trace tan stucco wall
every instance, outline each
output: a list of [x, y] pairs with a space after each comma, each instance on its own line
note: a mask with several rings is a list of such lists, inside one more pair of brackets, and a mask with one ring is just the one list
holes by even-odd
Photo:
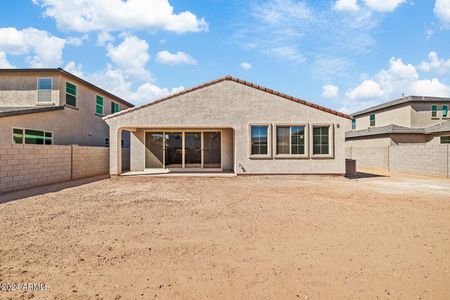
[[[376, 127], [386, 126], [391, 124], [408, 127], [417, 128], [422, 128], [432, 126], [440, 123], [446, 120], [450, 120], [450, 117], [444, 118], [442, 116], [442, 105], [448, 105], [450, 108], [450, 102], [442, 102], [424, 103], [416, 102], [414, 103], [407, 103], [400, 106], [392, 107], [374, 112], [376, 119]], [[356, 121], [356, 130], [366, 129], [370, 127], [370, 113], [355, 117]], [[438, 117], [434, 118], [431, 117], [432, 111], [432, 105], [438, 105]]]
[[[107, 115], [111, 113], [111, 101], [108, 97], [85, 85], [69, 80], [68, 81], [77, 84], [77, 108], [65, 106], [64, 110], [5, 117], [0, 117], [0, 144], [12, 144], [12, 128], [25, 128], [49, 131], [53, 132], [54, 140], [54, 144], [58, 144], [62, 145], [73, 144], [96, 146], [104, 146], [105, 137], [109, 137], [109, 129], [106, 123], [102, 120], [102, 116], [96, 115], [96, 95], [100, 95], [104, 97], [104, 114]], [[0, 75], [0, 105], [5, 106], [35, 106], [37, 101], [37, 77], [50, 77], [51, 74], [40, 74]], [[62, 95], [54, 99], [56, 105], [64, 105], [65, 101], [65, 90], [66, 78], [58, 74], [53, 76], [54, 79], [53, 86], [56, 95]], [[126, 132], [123, 137], [128, 146], [129, 135]], [[120, 102], [121, 111], [128, 108]], [[24, 99], [21, 95], [27, 95]], [[58, 93], [60, 89], [63, 93]], [[8, 102], [10, 105], [3, 104]]]
[[52, 101], [54, 105], [59, 105], [59, 88], [61, 84], [61, 77], [59, 74], [51, 73], [41, 73], [4, 73], [0, 75], [0, 106], [36, 106], [38, 102], [37, 79], [40, 78], [52, 78], [53, 82]]
[[[442, 118], [442, 105], [448, 105], [450, 109], [450, 102], [438, 102], [434, 103], [412, 103], [412, 127], [427, 127], [435, 125], [440, 123], [446, 120], [450, 120], [450, 118]], [[438, 115], [435, 119], [431, 117], [432, 113], [432, 105], [438, 105]]]
[[[376, 123], [375, 127], [387, 126], [393, 124], [401, 126], [410, 127], [411, 125], [411, 106], [408, 104], [404, 104], [406, 105], [386, 109], [375, 112]], [[356, 130], [366, 129], [370, 127], [370, 113], [355, 117], [356, 121]]]
[[[235, 133], [235, 172], [244, 173], [236, 165], [241, 164], [248, 173], [323, 173], [345, 174], [344, 133], [348, 120], [339, 116], [316, 109], [231, 81], [226, 80], [216, 84], [146, 107], [106, 120], [110, 127], [111, 153], [111, 161], [110, 170], [111, 174], [119, 174], [120, 162], [117, 158], [118, 147], [116, 139], [119, 128], [134, 127], [146, 128], [163, 127], [192, 128], [233, 128]], [[301, 124], [324, 123], [333, 125], [335, 138], [334, 157], [326, 159], [311, 158], [301, 159], [282, 159], [278, 158], [260, 159], [253, 159], [249, 157], [249, 123], [284, 124]], [[143, 160], [143, 154], [139, 151], [131, 151], [131, 166], [139, 165], [135, 160]]]
[[383, 146], [387, 146], [391, 145], [392, 142], [390, 137], [388, 136], [375, 136], [373, 137], [364, 137], [356, 139], [347, 140], [345, 143], [347, 148], [348, 147], [356, 146], [359, 147], [372, 147]]

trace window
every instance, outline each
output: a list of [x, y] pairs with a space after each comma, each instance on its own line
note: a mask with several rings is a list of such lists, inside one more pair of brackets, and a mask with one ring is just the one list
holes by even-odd
[[111, 113], [113, 114], [120, 111], [120, 108], [118, 103], [112, 102], [111, 103]]
[[50, 102], [52, 101], [51, 97], [52, 89], [52, 79], [50, 78], [38, 78], [37, 84], [38, 86], [38, 102]]
[[276, 146], [277, 155], [305, 155], [305, 126], [277, 126], [276, 132], [277, 142], [277, 148]]
[[13, 144], [44, 144], [49, 145], [53, 144], [53, 136], [51, 132], [41, 131], [43, 130], [26, 129], [22, 129], [14, 128], [13, 131]]
[[104, 114], [103, 109], [103, 97], [97, 95], [96, 98], [96, 114], [101, 115], [103, 115]]
[[443, 118], [447, 118], [448, 116], [448, 105], [443, 105], [442, 110]]
[[438, 106], [436, 105], [432, 105], [432, 118], [434, 118], [438, 117]]
[[71, 106], [76, 107], [77, 105], [76, 97], [77, 95], [77, 87], [74, 85], [68, 82], [66, 82], [66, 104]]
[[370, 114], [370, 126], [375, 126], [376, 123], [375, 118], [375, 114]]
[[109, 147], [109, 139], [110, 138], [106, 137], [104, 143], [105, 147]]
[[251, 155], [268, 155], [269, 153], [268, 144], [269, 132], [269, 128], [268, 124], [263, 126], [251, 126]]
[[440, 143], [443, 144], [450, 144], [450, 136], [444, 136], [440, 137]]
[[330, 153], [330, 126], [314, 126], [313, 129], [313, 155], [329, 155]]
[[353, 118], [351, 122], [352, 128], [352, 130], [355, 130], [356, 128], [356, 119]]

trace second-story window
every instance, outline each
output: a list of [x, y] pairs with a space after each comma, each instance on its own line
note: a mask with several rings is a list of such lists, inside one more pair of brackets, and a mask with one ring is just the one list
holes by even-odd
[[432, 105], [432, 118], [437, 118], [438, 116], [438, 106], [436, 105]]
[[355, 130], [356, 128], [356, 119], [353, 118], [351, 122], [352, 126], [352, 130]]
[[376, 124], [375, 114], [370, 114], [370, 126], [375, 126]]
[[103, 97], [102, 97], [98, 95], [96, 97], [96, 114], [101, 115], [105, 114], [104, 113], [103, 104]]
[[448, 105], [443, 105], [442, 107], [442, 111], [443, 113], [442, 114], [443, 118], [447, 118], [448, 116]]
[[76, 107], [77, 105], [77, 98], [76, 100], [77, 92], [77, 88], [75, 85], [68, 82], [66, 82], [66, 104], [71, 106]]
[[52, 90], [52, 79], [50, 78], [38, 78], [37, 82], [38, 90], [38, 102], [51, 102], [52, 100], [51, 96]]
[[115, 102], [111, 102], [111, 112], [112, 114], [120, 111], [120, 109], [119, 104]]

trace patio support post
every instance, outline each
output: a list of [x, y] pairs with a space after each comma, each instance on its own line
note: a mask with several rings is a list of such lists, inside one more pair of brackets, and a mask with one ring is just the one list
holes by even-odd
[[112, 127], [110, 129], [110, 175], [112, 176], [116, 176], [121, 174], [122, 170], [122, 149], [121, 145], [122, 133], [122, 129], [120, 128], [117, 129]]

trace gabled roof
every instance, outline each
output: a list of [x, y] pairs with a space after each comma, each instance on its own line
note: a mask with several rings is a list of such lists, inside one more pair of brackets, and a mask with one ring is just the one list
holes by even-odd
[[374, 106], [368, 108], [351, 114], [354, 117], [365, 114], [377, 111], [382, 109], [391, 107], [407, 103], [418, 102], [427, 102], [431, 103], [440, 102], [450, 102], [450, 98], [435, 97], [421, 96], [407, 96], [409, 97], [405, 97], [395, 100], [391, 101]]
[[123, 104], [128, 107], [134, 107], [134, 105], [123, 99], [97, 86], [61, 68], [28, 68], [24, 69], [0, 69], [0, 75], [3, 73], [58, 73], [62, 74], [91, 88]]
[[351, 116], [316, 104], [282, 93], [278, 91], [261, 86], [238, 78], [230, 76], [226, 76], [215, 80], [207, 82], [202, 84], [170, 95], [156, 100], [150, 103], [135, 107], [115, 113], [116, 114], [109, 115], [103, 118], [104, 120], [112, 118], [138, 110], [149, 106], [154, 105], [197, 90], [219, 83], [227, 80], [242, 84], [277, 96], [311, 107], [325, 112], [339, 116], [344, 118], [351, 119]]
[[0, 107], [0, 117], [12, 116], [19, 115], [37, 113], [52, 111], [63, 110], [65, 106], [43, 106], [41, 107]]

